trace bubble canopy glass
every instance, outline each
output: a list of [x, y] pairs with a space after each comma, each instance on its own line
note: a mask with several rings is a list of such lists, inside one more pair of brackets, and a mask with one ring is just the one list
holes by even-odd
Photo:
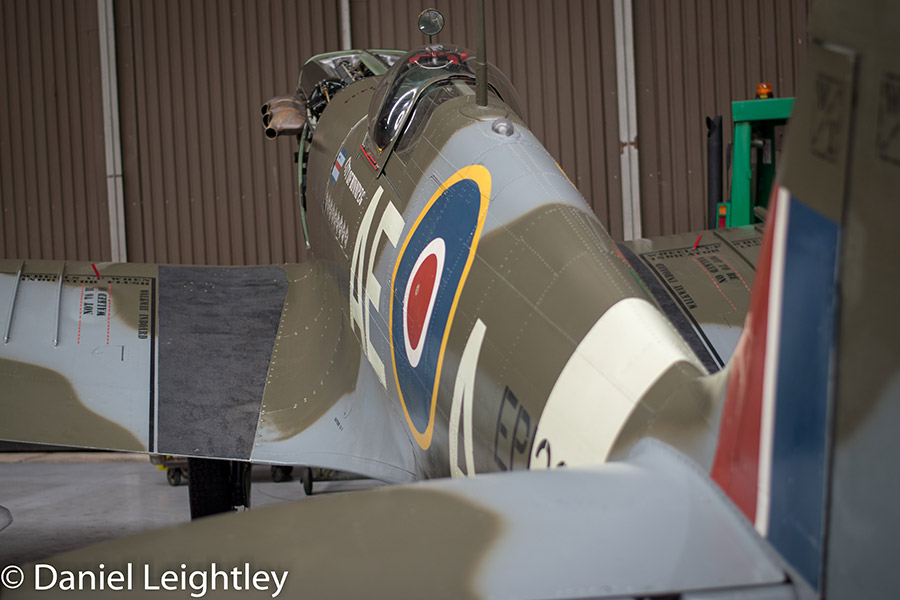
[[[450, 45], [432, 45], [411, 51], [395, 62], [385, 75], [373, 95], [369, 109], [369, 137], [379, 154], [388, 149], [400, 134], [419, 97], [431, 86], [443, 81], [456, 78], [475, 81], [474, 57], [470, 50]], [[488, 88], [517, 114], [522, 114], [518, 96], [508, 79], [498, 70], [488, 65]]]

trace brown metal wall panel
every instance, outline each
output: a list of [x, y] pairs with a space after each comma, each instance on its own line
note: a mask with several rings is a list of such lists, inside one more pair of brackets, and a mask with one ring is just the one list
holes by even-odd
[[[732, 143], [731, 101], [754, 97], [756, 82], [771, 82], [778, 97], [792, 96], [795, 91], [806, 45], [805, 29], [810, 0], [759, 0], [752, 2], [741, 0], [634, 0], [634, 26], [643, 234], [649, 236], [675, 233], [704, 228], [706, 217], [706, 116], [723, 115], [724, 145]], [[725, 173], [725, 198], [730, 192], [730, 171]]]
[[[118, 75], [127, 245], [131, 261], [210, 264], [290, 263], [304, 257], [291, 140], [264, 141], [257, 106], [269, 96], [290, 91], [305, 58], [340, 47], [338, 2], [334, 0], [208, 0], [115, 3]], [[104, 260], [110, 258], [96, 0], [2, 0], [0, 76], [9, 90], [0, 100], [0, 201], [3, 256]], [[723, 114], [726, 144], [731, 140], [730, 101], [752, 96], [756, 81], [770, 80], [781, 97], [793, 94], [806, 44], [804, 31], [810, 0], [669, 0], [633, 0], [643, 225], [645, 236], [702, 228], [706, 206], [705, 115]], [[524, 103], [526, 121], [584, 195], [615, 238], [623, 236], [613, 0], [493, 0], [487, 2], [488, 58], [511, 78]], [[435, 40], [475, 47], [476, 0], [350, 0], [353, 46], [407, 49], [428, 42], [414, 27], [417, 14], [432, 5], [446, 14], [447, 27]]]
[[3, 58], [0, 62], [0, 77], [6, 88], [0, 100], [0, 211], [2, 215], [0, 256], [11, 257], [102, 261], [110, 259], [110, 249], [103, 136], [97, 6], [95, 0], [64, 1], [60, 0], [3, 0], [0, 7]]
[[137, 118], [136, 81], [139, 74], [135, 66], [134, 41], [134, 34], [126, 31], [130, 27], [132, 3], [121, 3], [114, 7], [116, 38], [116, 54], [119, 90], [119, 112], [121, 136], [121, 147], [123, 171], [131, 174], [128, 178], [123, 178], [123, 191], [125, 206], [125, 223], [128, 257], [133, 261], [143, 260], [144, 235], [140, 198], [140, 188], [141, 184], [139, 155], [137, 151]]
[[302, 62], [314, 54], [339, 49], [339, 14], [334, 0], [266, 1], [165, 0], [158, 2], [115, 2], [115, 8], [126, 213], [126, 235], [130, 260], [165, 263], [226, 264], [261, 264], [299, 261], [304, 255], [291, 140], [265, 141], [258, 108], [266, 98], [293, 90]]
[[[622, 236], [622, 221], [613, 12], [612, 0], [495, 0], [486, 2], [487, 59], [509, 76], [518, 91], [526, 109], [526, 122], [591, 204], [595, 212], [614, 237]], [[415, 20], [421, 10], [432, 6], [445, 14], [446, 28], [433, 41], [476, 48], [477, 1], [350, 0], [353, 45], [358, 47], [407, 49], [427, 43], [427, 38], [416, 30]]]
[[86, 206], [89, 216], [87, 231], [99, 233], [89, 237], [89, 255], [111, 257], [111, 248], [106, 169], [101, 65], [97, 7], [96, 2], [89, 0], [81, 0], [82, 9], [78, 11], [80, 31], [88, 33], [83, 39], [84, 51], [79, 52], [79, 71], [87, 76], [81, 81], [92, 84], [82, 88], [81, 122], [86, 126], [83, 133], [85, 139], [84, 156], [91, 156], [93, 160], [85, 162], [87, 198]]

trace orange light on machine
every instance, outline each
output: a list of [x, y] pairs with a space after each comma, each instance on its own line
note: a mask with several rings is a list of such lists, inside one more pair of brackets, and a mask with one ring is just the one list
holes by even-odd
[[756, 99], [766, 99], [774, 97], [774, 93], [771, 84], [763, 82], [757, 84], [756, 89]]
[[727, 208], [727, 204], [718, 204], [718, 211], [717, 228], [721, 229], [726, 227]]

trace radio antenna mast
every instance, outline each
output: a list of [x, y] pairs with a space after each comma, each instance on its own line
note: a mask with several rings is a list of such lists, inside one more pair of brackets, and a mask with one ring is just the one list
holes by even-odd
[[486, 53], [485, 30], [485, 15], [484, 0], [478, 0], [478, 27], [477, 36], [476, 61], [476, 101], [479, 106], [487, 106], [487, 68]]

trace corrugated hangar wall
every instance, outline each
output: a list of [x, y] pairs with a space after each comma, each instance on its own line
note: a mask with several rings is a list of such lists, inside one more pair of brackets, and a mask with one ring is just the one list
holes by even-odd
[[[292, 140], [264, 141], [257, 107], [267, 97], [293, 89], [301, 63], [314, 54], [341, 48], [339, 0], [162, 0], [158, 2], [114, 0], [116, 52], [127, 260], [164, 263], [257, 264], [299, 261], [306, 254], [300, 232]], [[0, 66], [8, 92], [0, 97], [0, 208], [3, 216], [1, 252], [7, 257], [107, 260], [111, 257], [107, 206], [97, 0], [0, 0], [4, 56]], [[723, 114], [726, 144], [731, 139], [730, 100], [751, 98], [756, 81], [772, 81], [779, 96], [793, 95], [806, 44], [805, 26], [810, 0], [633, 0], [633, 34], [643, 235], [655, 235], [703, 228], [706, 202], [705, 115]], [[623, 238], [623, 220], [614, 0], [487, 0], [488, 58], [510, 76], [524, 102], [527, 122], [576, 184], [615, 239]], [[420, 10], [432, 5], [444, 12], [448, 25], [436, 40], [475, 47], [476, 1], [348, 0], [353, 46], [407, 48], [425, 43], [414, 22]]]
[[[731, 100], [753, 99], [757, 82], [771, 82], [777, 97], [789, 97], [795, 94], [807, 44], [806, 23], [811, 0], [727, 0], [634, 0], [634, 27], [640, 161], [640, 176], [643, 236], [651, 236], [705, 228], [707, 187], [706, 116], [723, 115], [724, 144], [732, 143]], [[724, 194], [730, 189], [730, 177], [726, 177]]]
[[340, 47], [337, 3], [330, 0], [253, 2], [238, 0], [167, 0], [155, 2], [116, 1], [115, 12], [128, 249], [128, 260], [143, 262], [209, 264], [261, 264], [299, 261], [305, 252], [300, 226], [295, 165], [291, 157], [295, 144], [290, 140], [267, 141], [264, 136], [258, 107], [271, 96], [294, 91], [302, 62], [313, 55]]
[[[550, 1], [544, 0], [486, 0], [487, 59], [509, 76], [525, 106], [525, 120], [583, 194], [613, 237], [622, 238], [622, 195], [620, 182], [615, 50], [612, 1], [581, 0]], [[350, 0], [353, 45], [381, 48], [407, 48], [428, 42], [415, 26], [420, 11], [433, 6], [444, 14], [447, 26], [433, 41], [476, 48], [477, 0]]]
[[107, 213], [100, 74], [100, 48], [97, 35], [98, 14], [96, 0], [77, 0], [69, 2], [37, 2], [30, 0], [1, 0], [0, 5], [0, 45], [3, 55], [0, 65], [0, 79], [4, 86], [0, 102], [0, 250], [5, 257], [34, 258], [102, 259], [110, 254], [109, 220]]

